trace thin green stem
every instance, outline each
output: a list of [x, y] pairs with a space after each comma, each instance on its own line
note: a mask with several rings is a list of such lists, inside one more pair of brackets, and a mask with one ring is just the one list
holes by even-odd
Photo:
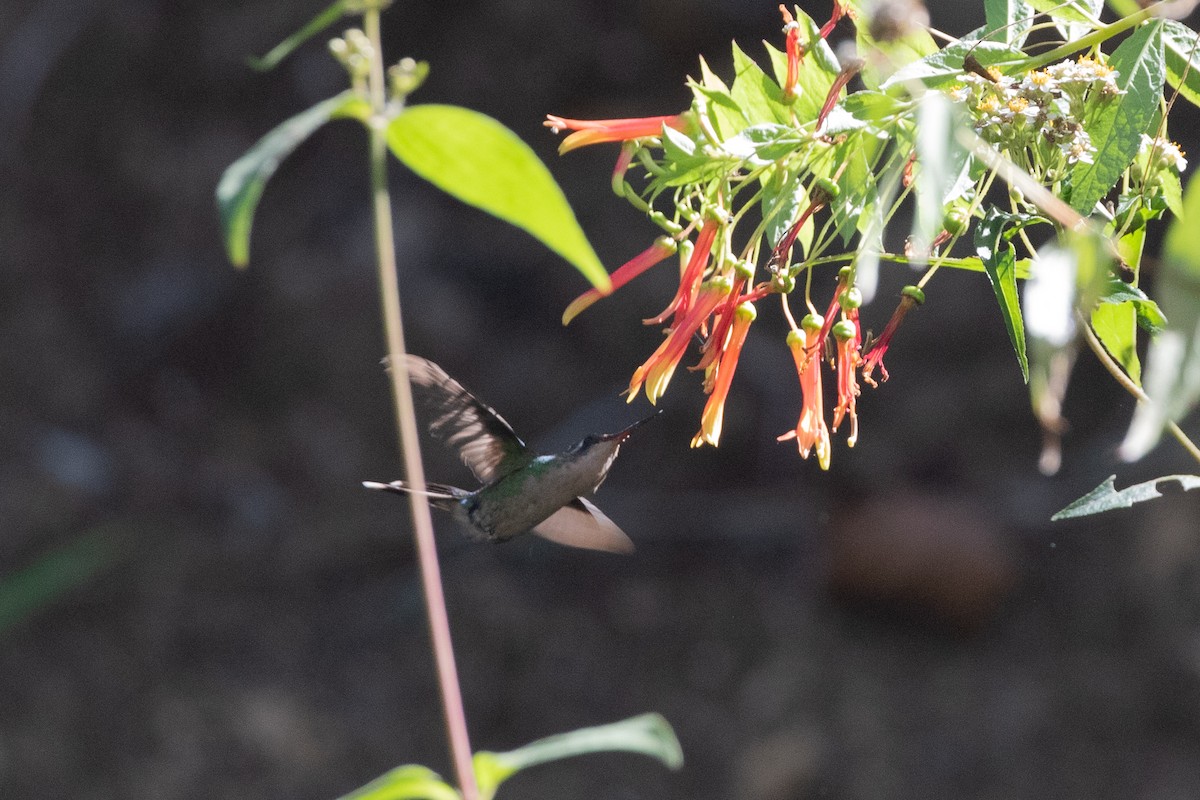
[[[1107, 351], [1082, 314], [1077, 312], [1077, 319], [1085, 333], [1085, 338], [1090, 348], [1104, 367], [1120, 385], [1140, 402], [1149, 403], [1154, 402], [1123, 370]], [[1165, 427], [1177, 441], [1196, 461], [1200, 463], [1200, 449], [1174, 421], [1166, 420]]]
[[1007, 68], [1014, 68], [1022, 72], [1033, 70], [1065, 58], [1081, 50], [1093, 47], [1129, 29], [1135, 27], [1156, 14], [1156, 8], [1152, 5], [1101, 27], [1084, 36], [1041, 54], [1029, 57], [1020, 61], [998, 65]]
[[454, 770], [463, 800], [478, 800], [479, 794], [474, 774], [465, 714], [457, 672], [437, 553], [430, 508], [425, 499], [426, 483], [420, 449], [412, 392], [407, 371], [390, 196], [387, 185], [386, 90], [381, 41], [379, 7], [371, 5], [363, 13], [364, 30], [373, 47], [369, 84], [372, 115], [370, 122], [370, 175], [381, 299], [393, 397], [406, 480], [411, 488], [410, 505], [417, 551], [437, 673]]

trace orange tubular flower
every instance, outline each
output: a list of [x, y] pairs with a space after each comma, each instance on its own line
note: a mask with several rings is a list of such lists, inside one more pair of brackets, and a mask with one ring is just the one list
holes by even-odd
[[663, 342], [647, 361], [636, 369], [631, 379], [627, 400], [631, 403], [644, 382], [646, 395], [651, 403], [655, 404], [665, 391], [670, 380], [691, 339], [731, 290], [732, 284], [728, 278], [720, 277], [707, 282], [700, 288], [696, 301], [685, 316], [680, 319]]
[[[854, 447], [858, 433], [858, 423], [856, 411], [856, 399], [860, 392], [856, 379], [856, 371], [862, 360], [858, 349], [859, 337], [859, 327], [855, 319], [847, 318], [842, 320], [833, 327], [833, 333], [837, 343], [837, 378], [838, 400], [834, 413], [832, 429], [836, 432], [844, 417], [849, 414], [851, 426], [847, 446]], [[852, 313], [857, 317], [857, 309]]]
[[694, 449], [705, 443], [717, 446], [721, 432], [724, 406], [748, 331], [756, 316], [756, 311], [752, 303], [741, 303], [734, 312], [734, 320], [730, 329], [728, 340], [724, 347], [716, 369], [716, 375], [712, 391], [702, 414], [701, 429], [690, 443]]
[[721, 223], [712, 216], [706, 218], [698, 235], [694, 249], [683, 273], [677, 293], [665, 310], [657, 316], [643, 321], [646, 325], [661, 324], [673, 314], [676, 320], [687, 315], [689, 308], [695, 299]]
[[883, 363], [883, 358], [889, 348], [891, 340], [904, 318], [911, 309], [923, 303], [925, 298], [922, 290], [918, 287], [910, 285], [903, 288], [900, 302], [879, 338], [865, 355], [863, 362], [863, 380], [873, 387], [879, 386], [871, 377], [876, 366], [880, 369], [883, 381], [887, 381], [889, 377], [887, 370]]
[[849, 82], [864, 67], [865, 63], [862, 59], [854, 59], [849, 61], [843, 66], [828, 93], [824, 103], [819, 113], [814, 130], [819, 132], [823, 125], [827, 116], [832, 110], [838, 99], [841, 92]]
[[793, 330], [788, 334], [787, 342], [797, 368], [801, 386], [803, 402], [801, 414], [796, 428], [778, 437], [778, 441], [796, 439], [800, 455], [805, 459], [815, 447], [819, 465], [824, 471], [829, 468], [831, 449], [829, 433], [823, 417], [823, 402], [820, 369], [820, 358], [808, 358], [809, 348], [816, 345], [823, 319], [819, 315], [808, 314], [801, 323], [803, 331]]
[[574, 131], [560, 143], [559, 153], [563, 154], [577, 148], [594, 144], [660, 136], [664, 125], [686, 133], [691, 128], [692, 122], [689, 114], [685, 112], [681, 114], [638, 118], [599, 120], [577, 120], [548, 115], [544, 125], [556, 133], [566, 130]]
[[562, 325], [567, 325], [580, 313], [601, 298], [623, 286], [653, 266], [676, 252], [677, 244], [672, 238], [664, 236], [656, 239], [653, 245], [620, 267], [610, 276], [611, 288], [609, 292], [602, 292], [598, 289], [592, 288], [582, 294], [567, 307], [562, 316]]

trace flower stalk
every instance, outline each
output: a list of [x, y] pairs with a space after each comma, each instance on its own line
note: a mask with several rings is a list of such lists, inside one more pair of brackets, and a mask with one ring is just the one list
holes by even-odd
[[380, 8], [369, 3], [363, 15], [364, 31], [372, 46], [368, 84], [372, 113], [369, 126], [370, 177], [380, 292], [390, 370], [392, 392], [406, 481], [411, 488], [410, 505], [416, 546], [440, 692], [455, 775], [463, 800], [479, 800], [480, 796], [473, 769], [465, 712], [458, 677], [438, 560], [430, 507], [425, 499], [426, 485], [411, 387], [407, 370], [390, 195], [387, 187], [386, 87], [380, 30]]

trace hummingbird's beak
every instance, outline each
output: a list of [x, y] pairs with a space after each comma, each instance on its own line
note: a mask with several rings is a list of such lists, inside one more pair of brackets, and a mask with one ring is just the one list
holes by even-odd
[[600, 437], [602, 441], [610, 441], [614, 440], [622, 442], [637, 428], [653, 419], [662, 413], [662, 409], [658, 409], [654, 413], [647, 417], [638, 421], [615, 433], [604, 435]]

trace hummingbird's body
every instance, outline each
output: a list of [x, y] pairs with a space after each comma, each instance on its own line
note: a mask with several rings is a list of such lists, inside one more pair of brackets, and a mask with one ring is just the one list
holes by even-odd
[[[615, 552], [629, 552], [634, 548], [630, 539], [586, 498], [601, 485], [627, 436], [646, 419], [614, 434], [590, 435], [560, 455], [534, 456], [496, 412], [476, 399], [434, 363], [410, 354], [406, 362], [411, 382], [423, 391], [438, 415], [430, 425], [431, 432], [446, 439], [483, 485], [473, 491], [440, 484], [428, 484], [426, 494], [431, 506], [448, 511], [476, 537], [499, 543], [530, 531], [564, 545]], [[408, 494], [412, 489], [402, 481], [387, 483], [364, 482], [366, 487]]]

